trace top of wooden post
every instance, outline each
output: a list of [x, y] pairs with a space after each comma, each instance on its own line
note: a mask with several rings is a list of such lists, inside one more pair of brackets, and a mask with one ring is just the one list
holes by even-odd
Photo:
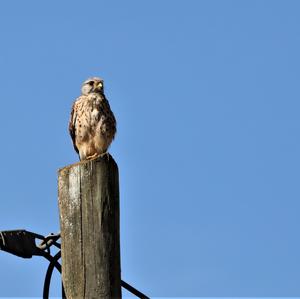
[[93, 162], [110, 162], [116, 166], [118, 168], [117, 164], [112, 156], [108, 153], [106, 154], [98, 157], [94, 159], [89, 160], [85, 160], [81, 161], [65, 166], [58, 169], [58, 173], [59, 175], [63, 173], [61, 172], [69, 171], [70, 169], [71, 168], [82, 165], [90, 164]]

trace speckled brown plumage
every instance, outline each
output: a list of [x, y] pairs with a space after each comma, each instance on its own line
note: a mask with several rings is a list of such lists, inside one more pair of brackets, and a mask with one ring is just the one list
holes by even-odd
[[87, 80], [83, 83], [82, 90], [82, 95], [77, 98], [74, 103], [72, 109], [69, 124], [69, 130], [73, 143], [74, 148], [79, 155], [81, 161], [94, 158], [106, 152], [114, 137], [116, 132], [116, 121], [113, 113], [103, 91], [103, 81], [99, 78], [95, 77]]

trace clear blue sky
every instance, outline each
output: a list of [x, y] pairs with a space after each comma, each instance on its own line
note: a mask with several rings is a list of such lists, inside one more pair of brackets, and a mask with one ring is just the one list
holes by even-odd
[[[59, 230], [57, 195], [57, 169], [77, 161], [67, 130], [67, 125], [72, 102], [79, 95], [81, 82], [90, 76], [102, 76], [105, 81], [106, 93], [118, 121], [118, 135], [110, 150], [120, 168], [122, 278], [152, 297], [205, 296], [300, 296], [300, 243], [299, 239], [300, 181], [300, 122], [299, 118], [300, 102], [300, 32], [300, 1], [251, 0], [247, 1], [156, 0], [148, 1], [36, 1], [2, 1], [0, 7], [0, 55], [1, 115], [0, 230], [23, 228], [46, 235]], [[25, 261], [0, 251], [0, 296], [40, 296], [47, 263], [40, 258]], [[50, 292], [54, 296], [60, 295], [57, 275]]]

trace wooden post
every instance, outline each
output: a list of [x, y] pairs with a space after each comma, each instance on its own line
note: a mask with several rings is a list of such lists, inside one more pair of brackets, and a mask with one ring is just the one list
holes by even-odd
[[58, 178], [60, 218], [62, 249], [62, 278], [67, 299], [80, 298], [121, 298], [120, 255], [119, 220], [119, 193], [118, 166], [110, 155], [105, 156], [94, 160], [80, 162], [60, 169]]

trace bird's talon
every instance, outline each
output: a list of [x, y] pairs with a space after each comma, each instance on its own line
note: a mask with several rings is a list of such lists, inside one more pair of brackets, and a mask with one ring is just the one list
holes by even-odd
[[96, 153], [96, 154], [89, 156], [86, 157], [86, 160], [92, 160], [100, 156], [99, 155], [99, 154]]
[[107, 151], [101, 154], [100, 155], [101, 159], [102, 158], [106, 156], [109, 161], [110, 154], [109, 156], [109, 153]]

